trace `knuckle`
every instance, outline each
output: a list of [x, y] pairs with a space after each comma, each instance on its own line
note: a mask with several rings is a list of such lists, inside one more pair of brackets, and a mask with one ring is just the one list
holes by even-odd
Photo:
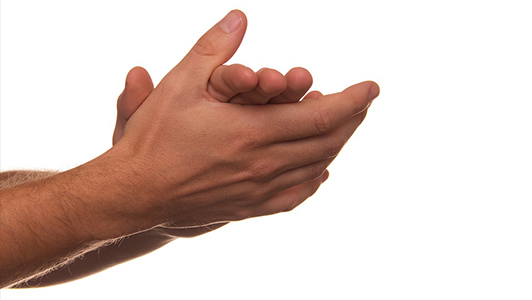
[[254, 185], [254, 189], [250, 193], [248, 199], [252, 204], [253, 202], [254, 210], [270, 197], [269, 194], [270, 194], [267, 187], [267, 184], [262, 183], [258, 183]]
[[260, 210], [258, 213], [257, 209], [266, 201], [268, 192], [264, 184], [249, 183], [250, 190], [246, 191], [244, 196], [242, 199], [242, 203], [239, 208], [235, 210], [233, 216], [233, 220], [242, 220], [261, 215]]
[[256, 161], [247, 168], [245, 178], [250, 181], [257, 182], [264, 182], [269, 180], [274, 173], [274, 168], [272, 164], [264, 160], [258, 160], [260, 161]]
[[324, 133], [330, 131], [333, 127], [333, 123], [332, 118], [329, 112], [325, 110], [316, 110], [314, 113], [314, 120], [316, 128], [319, 133]]
[[258, 128], [247, 122], [243, 122], [232, 137], [232, 141], [235, 146], [240, 151], [246, 152], [255, 151], [262, 147], [264, 144], [264, 139], [261, 139], [263, 136]]
[[192, 51], [199, 55], [204, 56], [213, 56], [217, 53], [216, 51], [216, 47], [214, 43], [208, 39], [204, 37], [201, 37], [194, 46], [193, 45]]
[[314, 180], [318, 178], [322, 175], [325, 170], [326, 167], [323, 166], [323, 163], [319, 162], [321, 163], [317, 163], [313, 164], [309, 172], [309, 178], [310, 180]]
[[343, 148], [344, 144], [342, 141], [336, 140], [329, 140], [329, 141], [325, 143], [324, 152], [324, 156], [325, 158], [329, 158], [336, 157], [341, 150]]
[[296, 207], [293, 205], [289, 205], [291, 206], [288, 206], [284, 208], [280, 211], [282, 213], [286, 213], [291, 211]]
[[232, 221], [238, 221], [247, 219], [253, 217], [253, 211], [255, 210], [248, 208], [244, 208], [246, 209], [240, 209], [237, 213], [236, 211], [234, 215]]
[[243, 141], [244, 145], [244, 149], [253, 151], [261, 147], [261, 146], [263, 142], [262, 139], [261, 141], [258, 134], [256, 134], [253, 128], [248, 128], [247, 132], [244, 136]]
[[298, 202], [294, 200], [294, 201], [291, 202], [287, 204], [287, 206], [281, 211], [284, 212], [289, 212], [295, 209], [299, 204]]

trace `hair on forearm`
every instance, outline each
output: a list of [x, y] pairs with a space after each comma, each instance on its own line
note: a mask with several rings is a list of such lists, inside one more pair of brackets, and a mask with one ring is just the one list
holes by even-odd
[[49, 177], [60, 172], [55, 171], [47, 171], [25, 170], [16, 170], [14, 171], [0, 172], [0, 189], [5, 189], [9, 188], [25, 183]]

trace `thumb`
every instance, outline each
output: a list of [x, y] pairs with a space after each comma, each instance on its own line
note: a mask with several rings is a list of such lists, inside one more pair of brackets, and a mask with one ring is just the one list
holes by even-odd
[[247, 25], [247, 20], [245, 14], [238, 10], [233, 10], [227, 14], [224, 18], [203, 35], [183, 59], [168, 75], [173, 79], [186, 80], [194, 80], [191, 84], [196, 85], [201, 84], [201, 87], [206, 87], [209, 79], [214, 69], [228, 61], [235, 53], [239, 47], [243, 39]]

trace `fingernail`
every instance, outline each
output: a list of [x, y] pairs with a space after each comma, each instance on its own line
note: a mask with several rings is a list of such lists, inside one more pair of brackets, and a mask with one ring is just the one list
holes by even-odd
[[324, 174], [322, 176], [322, 183], [323, 183], [328, 179], [330, 174], [328, 170], [326, 170]]
[[238, 11], [233, 10], [223, 19], [218, 24], [223, 31], [227, 33], [230, 33], [236, 30], [242, 23], [242, 19]]
[[379, 86], [375, 83], [373, 83], [372, 87], [371, 87], [368, 95], [369, 99], [369, 100], [373, 100], [379, 95], [380, 91], [380, 90]]

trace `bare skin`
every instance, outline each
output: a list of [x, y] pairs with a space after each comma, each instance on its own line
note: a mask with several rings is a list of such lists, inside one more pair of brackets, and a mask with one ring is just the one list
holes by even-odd
[[239, 46], [245, 31], [246, 19], [242, 12], [233, 11], [199, 40], [191, 51], [163, 80], [125, 124], [122, 137], [110, 151], [78, 168], [43, 179], [2, 190], [0, 238], [10, 242], [0, 244], [0, 286], [8, 286], [47, 271], [81, 254], [89, 252], [119, 238], [170, 225], [181, 228], [200, 227], [292, 210], [315, 192], [326, 177], [325, 170], [364, 118], [369, 105], [378, 94], [378, 86], [370, 81], [356, 85], [340, 93], [283, 105], [238, 105], [222, 103], [208, 93], [209, 81], [215, 70], [230, 58]]
[[[284, 76], [276, 70], [264, 68], [255, 73], [250, 69], [242, 65], [235, 64], [230, 66], [223, 65], [215, 69], [209, 81], [207, 92], [218, 101], [239, 104], [277, 104], [298, 102], [312, 86], [312, 76], [305, 68], [293, 68]], [[153, 84], [147, 71], [139, 66], [129, 71], [126, 81], [126, 86], [117, 103], [117, 119], [113, 141], [113, 145], [122, 137], [125, 125], [129, 119], [145, 100], [153, 90]], [[184, 229], [174, 228], [173, 235], [183, 231], [184, 236], [175, 235], [179, 237], [189, 237], [196, 236], [192, 232], [197, 231], [206, 233], [199, 228], [188, 228]], [[308, 94], [304, 99], [317, 98], [323, 95], [319, 92], [315, 91]], [[209, 225], [209, 231], [214, 227]]]
[[[116, 242], [83, 255], [83, 259], [78, 259], [67, 265], [42, 276], [20, 284], [16, 287], [44, 287], [64, 283], [86, 277], [135, 258], [149, 253], [165, 245], [178, 238], [191, 238], [212, 231], [228, 223], [220, 223], [207, 226], [191, 228], [180, 228], [168, 226], [159, 226], [150, 230], [123, 238]], [[308, 90], [312, 84], [312, 78], [309, 72], [302, 68], [295, 68], [291, 70], [284, 76], [280, 73], [271, 69], [262, 69], [256, 73], [242, 65], [223, 66], [216, 68], [209, 82], [211, 89], [209, 94], [221, 102], [226, 102], [246, 104], [289, 103], [297, 102]], [[152, 81], [147, 71], [137, 66], [129, 72], [126, 81], [126, 86], [117, 101], [117, 121], [113, 141], [114, 145], [123, 135], [123, 131], [127, 121], [147, 98], [154, 88]], [[4, 178], [0, 177], [0, 182], [6, 182], [9, 177], [24, 176], [14, 183], [18, 184], [43, 177], [52, 176], [55, 172], [18, 171], [2, 173]], [[318, 92], [312, 92], [305, 98], [318, 97], [322, 94]]]
[[[240, 104], [268, 104], [293, 103], [299, 101], [311, 87], [313, 82], [311, 74], [305, 68], [293, 68], [284, 76], [276, 70], [264, 68], [255, 73], [250, 69], [242, 65], [236, 64], [228, 66], [223, 65], [215, 69], [209, 81], [207, 89], [210, 96], [219, 101]], [[117, 119], [115, 131], [113, 138], [113, 146], [122, 137], [125, 125], [129, 119], [154, 89], [154, 85], [147, 71], [139, 66], [129, 71], [126, 81], [126, 86], [117, 103]], [[322, 95], [315, 92], [306, 98], [316, 98]]]

